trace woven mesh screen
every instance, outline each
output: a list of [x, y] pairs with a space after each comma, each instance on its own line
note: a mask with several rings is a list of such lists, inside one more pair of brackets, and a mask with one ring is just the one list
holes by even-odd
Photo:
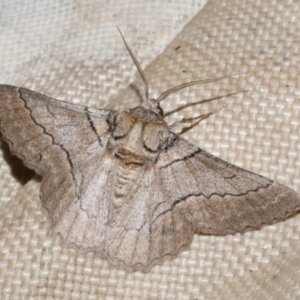
[[[134, 67], [115, 28], [119, 26], [142, 65], [154, 96], [171, 87], [188, 81], [237, 74], [217, 82], [188, 88], [164, 100], [162, 106], [170, 123], [185, 117], [195, 116], [223, 107], [218, 112], [183, 135], [187, 140], [227, 161], [280, 182], [300, 192], [299, 130], [300, 126], [300, 83], [298, 78], [300, 61], [300, 2], [273, 0], [210, 0], [203, 9], [200, 1], [121, 1], [25, 1], [2, 1], [0, 12], [0, 82], [26, 87], [55, 98], [100, 107], [109, 107], [119, 110], [136, 105], [138, 98], [131, 88], [126, 87], [134, 80], [142, 88]], [[126, 272], [112, 268], [104, 261], [91, 254], [79, 255], [73, 250], [63, 247], [58, 237], [52, 235], [45, 218], [40, 209], [39, 182], [31, 179], [32, 175], [11, 155], [4, 144], [0, 167], [0, 299], [295, 299], [300, 298], [300, 217], [298, 216], [258, 231], [222, 237], [210, 236], [195, 236], [190, 249], [174, 260], [155, 267], [147, 274]], [[220, 99], [190, 106], [186, 105], [223, 95]], [[234, 96], [225, 95], [246, 90]]]

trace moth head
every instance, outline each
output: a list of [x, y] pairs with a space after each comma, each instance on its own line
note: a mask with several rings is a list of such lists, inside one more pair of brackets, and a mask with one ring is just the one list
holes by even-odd
[[158, 115], [158, 116], [162, 117], [164, 116], [164, 112], [160, 105], [157, 101], [157, 99], [150, 98], [152, 99], [146, 99], [142, 105], [145, 109], [148, 109], [152, 111]]

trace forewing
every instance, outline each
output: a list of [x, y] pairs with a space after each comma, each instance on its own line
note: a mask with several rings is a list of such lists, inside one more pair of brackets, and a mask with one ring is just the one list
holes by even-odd
[[[11, 86], [1, 85], [0, 90], [0, 127], [3, 139], [8, 143], [13, 154], [21, 158], [26, 166], [43, 177], [41, 189], [41, 198], [43, 205], [54, 224], [58, 221], [61, 215], [72, 202], [79, 198], [85, 187], [86, 175], [84, 166], [91, 156], [97, 161], [104, 155], [106, 143], [109, 137], [107, 119], [116, 112], [108, 110], [93, 109], [49, 98], [41, 94], [28, 90]], [[94, 170], [95, 166], [90, 171]]]
[[165, 200], [158, 204], [153, 213], [154, 218], [153, 223], [171, 213], [175, 215], [180, 213], [191, 226], [196, 233], [214, 234], [221, 235], [258, 229], [265, 225], [271, 224], [285, 219], [300, 210], [300, 199], [297, 193], [285, 186], [258, 175], [232, 165], [190, 144], [183, 139], [179, 139], [178, 143], [168, 151], [161, 154], [157, 165], [161, 178], [161, 186], [165, 193]]

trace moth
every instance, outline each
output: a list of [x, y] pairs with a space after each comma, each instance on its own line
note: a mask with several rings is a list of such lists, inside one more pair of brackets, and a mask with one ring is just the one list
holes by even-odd
[[190, 246], [194, 234], [206, 234], [221, 235], [241, 233], [283, 220], [300, 210], [300, 199], [297, 193], [283, 185], [230, 164], [210, 154], [190, 143], [172, 129], [177, 126], [167, 125], [160, 102], [172, 93], [199, 82], [191, 82], [169, 89], [156, 99], [149, 99], [148, 85], [140, 65], [122, 35], [125, 44], [145, 84], [145, 98], [140, 106], [120, 112], [77, 105], [57, 100], [27, 89], [6, 85], [0, 85], [0, 128], [3, 140], [7, 142], [12, 153], [21, 159], [26, 167], [33, 170], [42, 177], [40, 196], [42, 206], [54, 232], [60, 235], [63, 242], [81, 252], [93, 252], [115, 266], [131, 271], [148, 272], [154, 265], [161, 264], [167, 259], [174, 258]]

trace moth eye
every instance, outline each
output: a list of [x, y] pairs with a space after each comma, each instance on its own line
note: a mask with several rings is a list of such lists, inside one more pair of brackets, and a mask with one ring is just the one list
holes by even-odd
[[164, 113], [163, 109], [159, 106], [156, 107], [156, 112], [159, 116], [163, 117]]

